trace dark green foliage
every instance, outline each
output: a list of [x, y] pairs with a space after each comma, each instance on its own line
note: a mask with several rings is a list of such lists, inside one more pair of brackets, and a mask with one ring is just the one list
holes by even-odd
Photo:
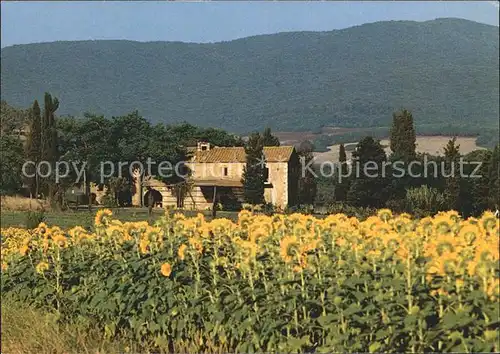
[[301, 204], [311, 205], [314, 203], [317, 192], [317, 182], [315, 177], [311, 171], [307, 167], [310, 163], [313, 158], [314, 145], [308, 141], [303, 141], [300, 145], [297, 151], [299, 155], [301, 162], [300, 175], [298, 189], [298, 203]]
[[257, 36], [226, 42], [205, 44], [157, 42], [144, 43], [127, 41], [73, 41], [10, 46], [1, 50], [1, 97], [15, 105], [26, 107], [45, 89], [65, 99], [60, 113], [81, 116], [85, 111], [98, 112], [107, 116], [124, 114], [137, 109], [148, 119], [154, 122], [179, 123], [183, 121], [243, 133], [269, 126], [274, 130], [306, 131], [322, 126], [389, 127], [392, 112], [404, 105], [420, 120], [416, 124], [480, 123], [487, 125], [497, 124], [499, 115], [498, 28], [461, 19], [439, 19], [425, 22], [399, 21], [372, 23], [341, 30], [325, 32], [296, 32]]
[[270, 128], [266, 128], [263, 133], [262, 135], [263, 143], [264, 146], [280, 146], [280, 142], [278, 138], [277, 137], [272, 135], [271, 130]]
[[246, 202], [255, 205], [264, 203], [264, 190], [266, 178], [265, 173], [265, 163], [263, 151], [263, 143], [262, 136], [258, 133], [251, 134], [245, 147], [246, 157], [246, 165], [244, 169], [242, 180], [244, 192], [244, 198]]
[[405, 201], [407, 211], [418, 217], [431, 216], [435, 215], [437, 212], [446, 210], [446, 201], [444, 195], [435, 188], [429, 187], [426, 185], [419, 186], [421, 187], [407, 189]]
[[40, 161], [47, 161], [47, 165], [44, 164], [40, 169], [42, 175], [46, 175], [50, 173], [49, 177], [41, 180], [42, 189], [50, 204], [55, 207], [60, 207], [61, 202], [58, 195], [58, 187], [54, 179], [55, 163], [59, 159], [57, 127], [55, 113], [59, 106], [59, 102], [57, 98], [53, 98], [50, 93], [46, 92], [44, 99], [44, 110], [41, 119], [40, 141], [41, 141], [40, 149], [41, 153], [40, 157]]
[[488, 129], [483, 127], [482, 131], [476, 141], [476, 145], [487, 148], [493, 148], [497, 145], [499, 144], [499, 133], [498, 126], [494, 129]]
[[497, 145], [494, 149], [490, 157], [488, 164], [488, 173], [489, 191], [488, 206], [491, 210], [492, 208], [499, 209], [500, 205], [500, 157], [500, 145]]
[[44, 99], [44, 109], [43, 116], [41, 122], [41, 154], [42, 160], [50, 162], [55, 162], [58, 158], [57, 133], [55, 113], [59, 106], [59, 102], [57, 98], [52, 98], [50, 93], [46, 92]]
[[23, 159], [23, 149], [22, 144], [19, 138], [15, 136], [5, 135], [1, 134], [0, 137], [0, 195], [9, 194], [13, 194], [19, 192], [22, 186], [22, 167], [24, 162]]
[[448, 209], [458, 210], [460, 206], [460, 190], [461, 192], [460, 183], [461, 178], [459, 169], [458, 171], [460, 155], [459, 149], [460, 145], [455, 143], [457, 138], [453, 137], [444, 148], [445, 154], [445, 176], [446, 180], [445, 191], [445, 196]]
[[[397, 162], [397, 166], [405, 171], [408, 171], [408, 164], [416, 159], [416, 135], [411, 112], [405, 109], [394, 113], [393, 114], [393, 122], [390, 131], [390, 147], [392, 152], [390, 159], [393, 164]], [[400, 200], [402, 205], [405, 194], [405, 190], [418, 184], [417, 181], [406, 172], [404, 172], [404, 175], [391, 179], [391, 198], [395, 201]], [[393, 203], [393, 209], [398, 210], [397, 205]]]
[[41, 128], [41, 111], [37, 100], [35, 100], [30, 113], [30, 118], [29, 131], [25, 145], [25, 155], [26, 161], [32, 161], [35, 165], [29, 165], [26, 169], [28, 175], [30, 176], [34, 175], [34, 177], [25, 177], [25, 181], [31, 195], [38, 197], [39, 185], [38, 175], [36, 173], [36, 166], [41, 160]]
[[350, 179], [347, 175], [347, 168], [348, 170], [347, 161], [347, 157], [344, 145], [340, 143], [339, 150], [339, 165], [338, 174], [335, 178], [336, 185], [335, 186], [335, 197], [336, 201], [343, 202], [341, 201], [346, 201], [347, 195], [349, 188], [350, 183]]
[[411, 112], [405, 109], [401, 111], [393, 113], [393, 121], [390, 133], [390, 146], [393, 160], [401, 160], [407, 162], [412, 161], [416, 156], [416, 135]]
[[45, 214], [43, 210], [41, 211], [35, 210], [37, 211], [30, 211], [26, 212], [26, 217], [25, 224], [27, 229], [33, 229], [37, 227], [41, 223], [45, 221]]
[[386, 155], [383, 148], [379, 142], [371, 137], [366, 137], [357, 144], [356, 150], [353, 153], [353, 180], [347, 195], [347, 201], [354, 206], [363, 207], [383, 207], [388, 198], [388, 178], [384, 177], [384, 163], [386, 160]]
[[10, 106], [5, 100], [1, 100], [0, 105], [0, 132], [3, 134], [11, 134], [15, 131], [19, 131], [26, 127], [29, 123], [30, 119], [30, 114], [29, 110], [21, 109]]

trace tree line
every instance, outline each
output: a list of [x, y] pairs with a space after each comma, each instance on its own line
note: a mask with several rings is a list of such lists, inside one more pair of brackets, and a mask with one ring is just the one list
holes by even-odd
[[[416, 153], [416, 136], [412, 112], [404, 109], [393, 114], [392, 126], [390, 130], [390, 153], [388, 157], [379, 141], [371, 136], [364, 137], [357, 145], [352, 154], [352, 165], [357, 164], [361, 167], [370, 162], [377, 171], [382, 171], [385, 163], [388, 167], [384, 176], [379, 173], [376, 177], [363, 171], [359, 176], [349, 176], [345, 178], [323, 178], [320, 182], [322, 192], [320, 197], [322, 202], [328, 204], [333, 208], [342, 204], [360, 208], [378, 208], [387, 207], [393, 210], [421, 215], [429, 215], [439, 211], [452, 209], [460, 212], [464, 215], [477, 215], [485, 210], [498, 208], [499, 188], [499, 143], [491, 150], [477, 150], [465, 155], [460, 154], [460, 146], [454, 137], [444, 146], [444, 156]], [[345, 148], [341, 143], [339, 150], [340, 173], [345, 176], [348, 163]], [[396, 174], [393, 167], [397, 161], [404, 173]], [[459, 168], [461, 158], [463, 167], [461, 172]], [[412, 175], [408, 174], [411, 167]]]
[[[73, 186], [78, 177], [75, 170], [71, 169], [66, 177], [56, 180], [54, 175], [60, 161], [70, 162], [83, 171], [83, 180], [80, 176], [78, 186], [83, 186], [87, 197], [91, 194], [91, 184], [102, 184], [101, 162], [106, 161], [117, 165], [121, 161], [137, 161], [146, 166], [148, 158], [154, 161], [168, 161], [174, 165], [188, 159], [187, 147], [196, 145], [197, 141], [205, 141], [215, 146], [244, 146], [247, 153], [247, 167], [245, 171], [245, 201], [254, 204], [263, 203], [264, 184], [266, 177], [263, 169], [254, 162], [263, 156], [262, 146], [279, 146], [280, 142], [267, 127], [263, 133], [252, 134], [246, 142], [239, 136], [228, 133], [224, 130], [211, 128], [202, 128], [186, 123], [174, 125], [152, 124], [136, 111], [126, 115], [108, 118], [101, 115], [86, 113], [83, 118], [69, 117], [56, 117], [56, 112], [59, 107], [59, 100], [46, 92], [44, 99], [43, 109], [36, 99], [31, 108], [26, 111], [26, 118], [22, 120], [25, 132], [24, 143], [18, 135], [4, 134], [1, 139], [2, 153], [2, 194], [13, 194], [27, 191], [31, 197], [40, 197], [46, 199], [54, 209], [62, 209], [66, 203], [66, 191]], [[134, 176], [127, 164], [103, 182], [108, 188], [108, 203], [119, 205], [127, 202], [119, 196], [135, 194]], [[157, 177], [165, 182], [175, 184], [184, 181], [181, 177], [174, 174], [170, 177]], [[23, 174], [22, 167], [25, 161], [34, 161], [28, 165]], [[158, 165], [152, 165], [151, 173], [157, 175]], [[308, 193], [305, 202], [313, 202]], [[184, 193], [180, 186], [178, 193]], [[89, 209], [92, 201], [88, 198]]]
[[[264, 184], [267, 179], [265, 166], [257, 162], [262, 159], [264, 146], [279, 146], [279, 141], [269, 129], [251, 134], [246, 141], [221, 129], [202, 128], [186, 123], [174, 125], [152, 124], [136, 111], [126, 115], [108, 118], [103, 116], [88, 113], [82, 118], [56, 116], [59, 100], [46, 92], [42, 108], [36, 100], [31, 108], [20, 114], [16, 113], [15, 118], [28, 123], [24, 144], [19, 134], [6, 134], [4, 130], [0, 140], [2, 157], [1, 170], [1, 194], [20, 193], [24, 187], [32, 197], [44, 196], [56, 208], [61, 208], [65, 203], [65, 191], [72, 186], [76, 176], [72, 174], [57, 182], [53, 177], [41, 179], [37, 177], [23, 178], [21, 169], [24, 161], [47, 162], [41, 169], [56, 168], [56, 161], [72, 161], [84, 167], [84, 180], [85, 194], [89, 196], [91, 183], [100, 183], [100, 161], [138, 161], [145, 163], [147, 158], [175, 163], [187, 159], [187, 148], [202, 140], [218, 146], [245, 146], [247, 162], [242, 179], [245, 202], [253, 204], [264, 203]], [[498, 206], [499, 184], [499, 145], [490, 150], [476, 150], [464, 156], [460, 153], [460, 147], [454, 138], [449, 141], [442, 156], [416, 153], [416, 136], [412, 112], [405, 110], [394, 113], [390, 133], [390, 146], [391, 152], [388, 156], [379, 141], [373, 137], [367, 136], [360, 140], [352, 154], [352, 164], [374, 163], [380, 171], [385, 163], [399, 161], [405, 169], [415, 161], [420, 162], [416, 172], [423, 172], [425, 160], [444, 166], [445, 175], [436, 170], [432, 164], [426, 175], [417, 178], [406, 175], [395, 179], [390, 166], [386, 176], [349, 176], [341, 179], [318, 177], [307, 173], [298, 180], [296, 203], [302, 205], [327, 204], [332, 212], [341, 205], [356, 208], [375, 208], [388, 207], [396, 211], [405, 211], [424, 215], [447, 209], [455, 209], [466, 215], [473, 215]], [[120, 203], [120, 194], [125, 192], [134, 193], [133, 177], [127, 165], [120, 170], [122, 178], [110, 177], [106, 182], [112, 201]], [[460, 160], [481, 162], [480, 170], [475, 172], [482, 178], [465, 178], [457, 174], [450, 175], [452, 166]], [[313, 159], [314, 145], [306, 140], [296, 149], [306, 165]], [[344, 177], [349, 167], [346, 149], [341, 143], [339, 154], [339, 173]], [[167, 182], [177, 183], [179, 177], [174, 175]], [[466, 172], [471, 173], [474, 166], [465, 165]], [[30, 166], [26, 172], [32, 173], [34, 167]], [[13, 126], [15, 119], [11, 119], [9, 124]]]
[[[49, 169], [54, 172], [58, 161], [70, 161], [83, 169], [85, 179], [79, 183], [84, 183], [87, 196], [90, 195], [90, 187], [92, 183], [98, 184], [102, 182], [100, 176], [101, 161], [109, 161], [116, 164], [120, 161], [138, 161], [146, 165], [148, 157], [154, 161], [168, 161], [174, 164], [186, 160], [188, 147], [201, 140], [220, 146], [243, 146], [244, 142], [242, 138], [219, 129], [209, 128], [202, 128], [186, 123], [174, 125], [152, 124], [136, 111], [126, 115], [108, 118], [101, 115], [86, 113], [83, 118], [69, 117], [55, 117], [60, 102], [49, 93], [45, 93], [43, 109], [36, 99], [31, 108], [27, 110], [26, 126], [17, 128], [25, 131], [25, 135], [13, 134], [2, 134], [0, 142], [2, 152], [1, 177], [1, 194], [13, 194], [22, 193], [25, 189], [32, 197], [41, 197], [48, 200], [54, 208], [61, 208], [65, 203], [65, 193], [68, 187], [73, 186], [76, 179], [75, 171], [71, 170], [68, 176], [56, 182], [53, 174], [46, 178], [39, 178], [34, 165], [27, 165], [25, 173], [33, 177], [23, 177], [22, 167], [25, 161], [32, 161], [36, 164], [45, 161], [39, 168], [40, 175], [47, 175]], [[114, 197], [125, 190], [134, 191], [129, 166], [122, 166], [120, 177], [112, 177], [105, 181]], [[152, 165], [152, 173], [156, 173], [157, 166]], [[175, 181], [176, 176], [172, 176], [170, 181]]]

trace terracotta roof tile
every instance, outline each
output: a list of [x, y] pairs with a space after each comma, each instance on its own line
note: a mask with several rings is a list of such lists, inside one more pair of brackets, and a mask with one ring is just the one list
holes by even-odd
[[[246, 155], [243, 147], [216, 147], [205, 151], [197, 151], [193, 153], [192, 162], [207, 163], [215, 163], [219, 162], [224, 163], [237, 162], [242, 163], [246, 163]], [[264, 155], [267, 162], [288, 162], [294, 150], [294, 146], [281, 146], [279, 147], [264, 147]]]

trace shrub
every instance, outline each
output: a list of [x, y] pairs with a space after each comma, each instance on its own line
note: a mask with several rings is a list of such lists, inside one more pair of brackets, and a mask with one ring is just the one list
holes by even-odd
[[26, 219], [25, 223], [27, 228], [29, 229], [33, 229], [37, 227], [40, 223], [44, 222], [45, 218], [45, 215], [43, 210], [39, 210], [35, 211], [30, 211], [26, 212]]
[[405, 201], [407, 210], [410, 212], [418, 211], [422, 216], [432, 215], [445, 208], [446, 203], [445, 196], [436, 189], [423, 184], [422, 186], [408, 189], [406, 195]]

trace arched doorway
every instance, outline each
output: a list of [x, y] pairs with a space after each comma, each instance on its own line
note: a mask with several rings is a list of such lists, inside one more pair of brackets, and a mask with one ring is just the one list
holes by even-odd
[[149, 205], [150, 199], [152, 200], [153, 206], [157, 206], [162, 207], [162, 202], [163, 198], [161, 193], [157, 190], [152, 188], [148, 188], [147, 192], [144, 195], [143, 202], [144, 206], [148, 207]]

